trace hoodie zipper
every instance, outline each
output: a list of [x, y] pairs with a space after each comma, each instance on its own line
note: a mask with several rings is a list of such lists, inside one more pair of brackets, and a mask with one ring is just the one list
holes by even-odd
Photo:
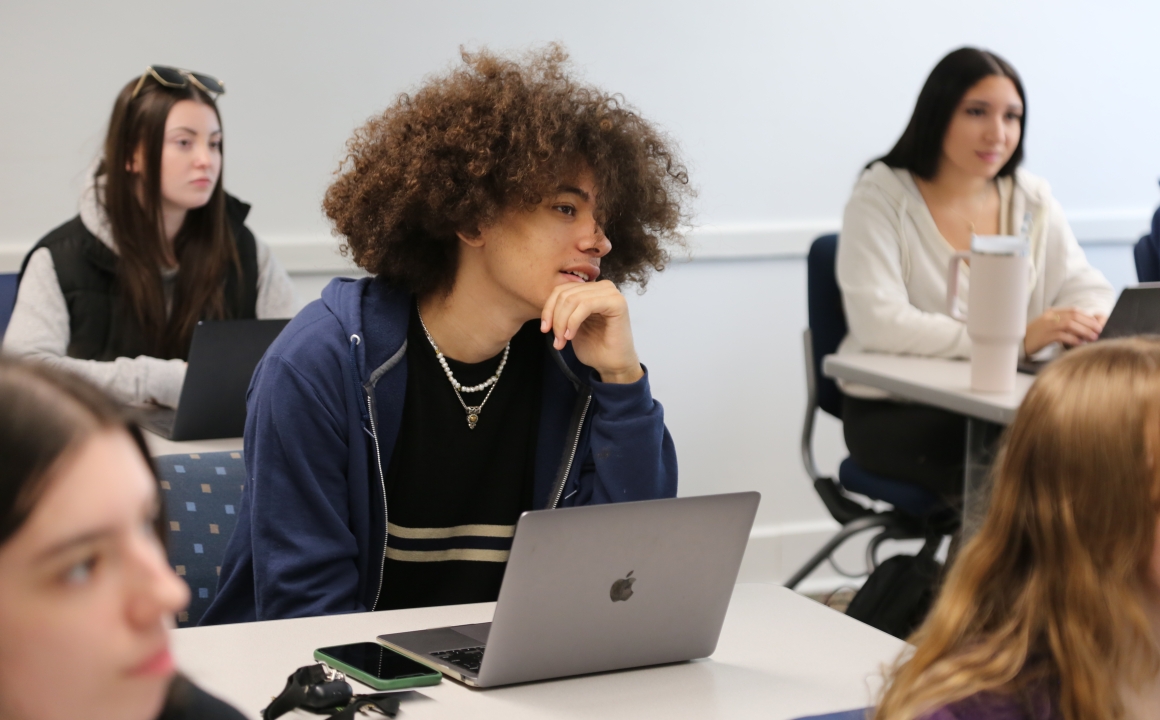
[[583, 424], [591, 402], [592, 396], [590, 392], [586, 395], [584, 407], [581, 413], [579, 421], [576, 428], [568, 461], [552, 502], [549, 507], [551, 509], [557, 509], [569, 476], [577, 451]]
[[376, 462], [380, 481], [384, 510], [384, 542], [380, 568], [380, 577], [371, 611], [375, 611], [381, 595], [385, 571], [385, 562], [389, 539], [387, 497], [381, 461], [381, 454], [374, 414], [372, 396], [368, 390], [367, 397], [368, 414], [372, 438], [374, 442]]

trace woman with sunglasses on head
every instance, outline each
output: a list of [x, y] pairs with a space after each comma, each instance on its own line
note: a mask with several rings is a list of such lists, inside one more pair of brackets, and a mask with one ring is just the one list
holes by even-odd
[[106, 720], [240, 720], [241, 714], [176, 675], [167, 637], [175, 614], [187, 605], [189, 589], [168, 565], [162, 542], [158, 484], [139, 429], [127, 422], [115, 404], [84, 380], [53, 368], [0, 356], [0, 547], [0, 717], [4, 720], [51, 720], [84, 717]]
[[291, 280], [270, 252], [243, 223], [250, 207], [223, 191], [223, 133], [214, 96], [224, 92], [224, 85], [210, 76], [155, 65], [123, 88], [115, 103], [101, 158], [89, 175], [78, 215], [40, 240], [24, 260], [16, 302], [3, 346], [11, 354], [42, 360], [84, 376], [123, 402], [177, 406], [192, 334], [199, 320], [290, 317], [295, 306]]
[[[972, 348], [965, 324], [947, 315], [947, 271], [953, 253], [969, 250], [972, 235], [1027, 234], [1031, 267], [1024, 352], [1036, 358], [1097, 339], [1114, 301], [1114, 291], [1100, 272], [1089, 265], [1047, 183], [1019, 167], [1023, 157], [1027, 103], [1017, 71], [995, 53], [964, 47], [947, 55], [935, 66], [922, 89], [908, 125], [892, 151], [867, 166], [846, 207], [837, 254], [837, 274], [849, 329], [838, 353], [877, 352], [948, 358], [968, 358]], [[894, 402], [879, 390], [844, 382], [843, 424], [846, 442], [854, 461], [869, 472], [919, 485], [954, 502], [962, 493], [965, 423], [963, 417], [925, 406]], [[965, 302], [970, 270], [960, 270], [959, 297]]]
[[1045, 368], [1030, 389], [1007, 433], [995, 466], [993, 498], [982, 528], [960, 553], [931, 612], [891, 672], [872, 720], [1146, 720], [1160, 715], [1160, 338], [1108, 340], [1070, 353]]

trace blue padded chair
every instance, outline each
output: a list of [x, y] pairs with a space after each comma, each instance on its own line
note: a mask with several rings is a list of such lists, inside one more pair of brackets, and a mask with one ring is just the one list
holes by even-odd
[[1160, 282], [1160, 209], [1158, 209], [1152, 219], [1151, 233], [1140, 238], [1134, 249], [1134, 258], [1139, 282]]
[[1149, 234], [1141, 237], [1134, 247], [1134, 256], [1138, 282], [1160, 282], [1160, 252], [1156, 245], [1160, 238], [1154, 239], [1153, 235]]
[[191, 588], [190, 606], [178, 616], [178, 627], [195, 626], [215, 596], [220, 567], [229, 538], [236, 526], [245, 474], [241, 451], [160, 456], [154, 459], [160, 478], [168, 528], [168, 561]]
[[[843, 528], [785, 583], [791, 590], [828, 558], [849, 538], [864, 531], [881, 528], [868, 547], [868, 567], [876, 567], [876, 549], [885, 540], [924, 539], [928, 542], [941, 542], [942, 536], [955, 530], [956, 514], [936, 496], [917, 486], [866, 472], [849, 456], [840, 463], [837, 480], [821, 475], [814, 462], [812, 440], [816, 414], [819, 409], [841, 420], [842, 394], [836, 383], [822, 374], [822, 359], [836, 352], [848, 330], [835, 270], [838, 235], [825, 235], [816, 239], [811, 246], [807, 260], [808, 328], [803, 334], [808, 396], [801, 445], [803, 462], [819, 496], [832, 516]], [[892, 510], [880, 512], [855, 500], [850, 493], [891, 504]]]
[[18, 274], [0, 274], [0, 340], [2, 340], [10, 320], [16, 297]]

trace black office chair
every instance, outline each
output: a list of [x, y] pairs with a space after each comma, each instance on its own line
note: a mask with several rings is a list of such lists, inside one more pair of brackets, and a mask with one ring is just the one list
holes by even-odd
[[1134, 248], [1134, 257], [1137, 276], [1139, 282], [1155, 282], [1160, 281], [1160, 255], [1151, 234], [1141, 236]]
[[[886, 540], [924, 539], [928, 543], [941, 543], [943, 536], [957, 530], [959, 514], [935, 495], [915, 485], [869, 473], [848, 457], [840, 463], [837, 480], [820, 474], [813, 459], [812, 440], [816, 414], [819, 409], [841, 420], [842, 413], [842, 393], [833, 380], [825, 377], [821, 371], [823, 357], [835, 353], [848, 331], [835, 271], [838, 235], [825, 235], [816, 239], [811, 246], [807, 261], [807, 286], [809, 327], [803, 335], [805, 354], [808, 397], [801, 444], [803, 462], [817, 493], [829, 512], [842, 528], [784, 584], [788, 588], [794, 588], [851, 537], [873, 529], [881, 529], [867, 547], [867, 565], [870, 570], [877, 567], [877, 548]], [[891, 510], [878, 511], [856, 500], [852, 495], [889, 503]]]
[[1153, 216], [1151, 233], [1141, 237], [1134, 247], [1134, 258], [1139, 282], [1160, 282], [1160, 208]]

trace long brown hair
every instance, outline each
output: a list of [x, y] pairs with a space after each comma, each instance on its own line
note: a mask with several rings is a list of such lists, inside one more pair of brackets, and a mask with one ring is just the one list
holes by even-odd
[[[161, 164], [166, 120], [172, 107], [183, 99], [199, 102], [212, 108], [220, 124], [220, 115], [213, 98], [191, 84], [183, 88], [165, 88], [149, 76], [133, 98], [137, 80], [130, 81], [118, 95], [109, 124], [103, 157], [96, 174], [104, 177], [103, 204], [118, 252], [117, 273], [120, 299], [126, 312], [133, 312], [152, 355], [163, 358], [186, 357], [194, 327], [200, 319], [222, 319], [227, 317], [223, 279], [231, 268], [241, 280], [240, 261], [226, 211], [226, 200], [223, 188], [224, 165], [207, 205], [189, 211], [173, 242], [178, 268], [170, 312], [167, 317], [161, 269], [166, 260], [166, 245], [161, 198]], [[128, 170], [139, 149], [144, 161], [137, 174]]]
[[[0, 546], [10, 539], [22, 526], [32, 512], [43, 493], [52, 469], [63, 456], [100, 430], [119, 429], [128, 433], [134, 440], [148, 466], [153, 468], [143, 436], [121, 407], [102, 392], [83, 379], [41, 363], [24, 361], [0, 354], [0, 459]], [[164, 538], [164, 525], [158, 522], [158, 532]]]
[[1160, 338], [1137, 338], [1102, 342], [1070, 352], [1044, 370], [1031, 388], [1008, 431], [993, 474], [993, 496], [983, 527], [961, 552], [930, 615], [910, 641], [917, 647], [894, 666], [874, 720], [909, 720], [979, 692], [993, 692], [1030, 701], [1048, 696], [1067, 720], [1123, 718], [1120, 684], [1139, 685], [1160, 671], [1160, 649], [1152, 635], [1144, 602], [1156, 592], [1148, 580], [1160, 508], [1160, 481], [1156, 460], [1160, 455]]

